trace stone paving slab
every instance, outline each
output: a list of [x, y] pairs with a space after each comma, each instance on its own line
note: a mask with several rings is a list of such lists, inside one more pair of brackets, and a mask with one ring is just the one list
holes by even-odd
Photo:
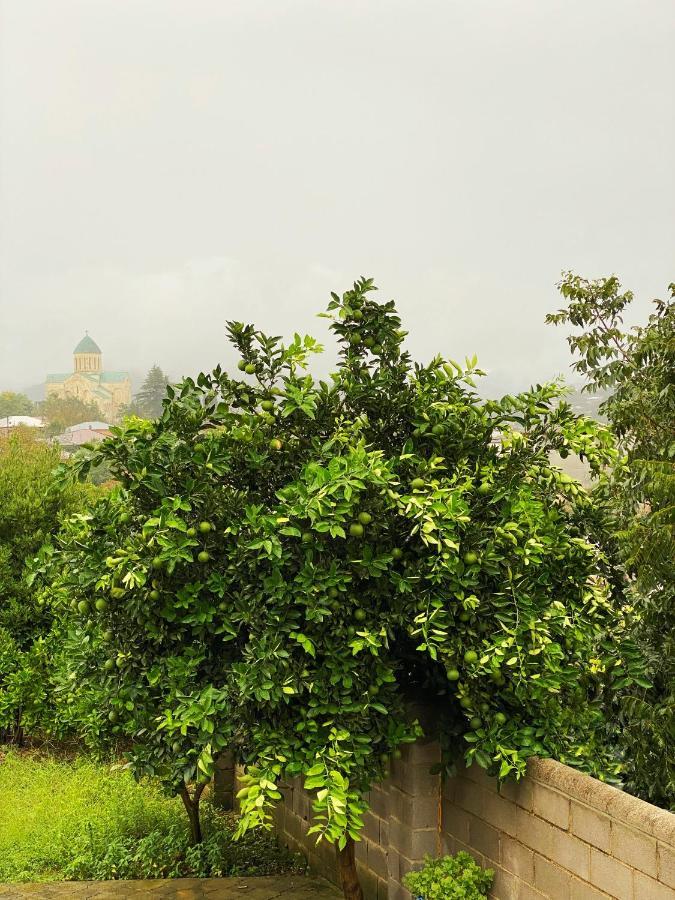
[[148, 880], [93, 882], [64, 882], [17, 884], [0, 884], [0, 898], [35, 898], [47, 900], [118, 900], [129, 898], [149, 897], [159, 900], [253, 900], [337, 900], [342, 897], [342, 893], [327, 881], [319, 878], [286, 875], [245, 878]]

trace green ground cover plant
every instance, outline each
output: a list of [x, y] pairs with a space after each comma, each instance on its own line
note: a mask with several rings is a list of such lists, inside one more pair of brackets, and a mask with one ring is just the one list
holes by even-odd
[[82, 758], [70, 760], [47, 755], [0, 751], [0, 882], [38, 882], [43, 881], [191, 877], [217, 877], [231, 875], [265, 875], [297, 870], [300, 864], [267, 834], [260, 832], [234, 844], [235, 816], [221, 813], [206, 803], [203, 816], [205, 841], [197, 847], [191, 845], [188, 826], [179, 810], [180, 800], [166, 796], [156, 782], [137, 783], [125, 769]]
[[447, 856], [436, 859], [427, 856], [421, 870], [409, 873], [403, 878], [404, 886], [419, 900], [484, 900], [488, 895], [494, 876], [493, 870], [481, 868], [468, 853], [461, 851], [454, 856]]

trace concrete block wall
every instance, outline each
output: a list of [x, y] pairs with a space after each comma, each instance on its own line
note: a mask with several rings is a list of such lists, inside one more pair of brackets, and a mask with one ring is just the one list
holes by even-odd
[[[495, 870], [492, 900], [675, 900], [675, 816], [554, 761], [531, 760], [527, 777], [520, 782], [504, 784], [501, 789], [477, 767], [462, 770], [445, 784], [429, 770], [441, 755], [437, 742], [421, 742], [404, 749], [402, 758], [393, 762], [389, 779], [371, 790], [362, 841], [357, 846], [357, 863], [367, 900], [411, 900], [402, 884], [403, 874], [421, 865], [425, 854], [438, 855], [466, 850], [480, 863]], [[307, 833], [311, 823], [311, 801], [298, 780], [284, 788], [285, 802], [277, 806], [276, 830], [287, 847], [305, 854], [312, 869], [338, 883], [334, 847], [316, 843]]]

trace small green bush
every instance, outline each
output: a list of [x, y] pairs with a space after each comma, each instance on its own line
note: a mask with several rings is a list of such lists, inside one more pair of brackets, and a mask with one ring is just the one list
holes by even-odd
[[250, 834], [234, 844], [232, 836], [236, 826], [236, 816], [221, 814], [206, 802], [203, 816], [205, 836], [203, 845], [191, 848], [187, 824], [179, 799], [166, 797], [156, 783], [136, 783], [127, 771], [82, 759], [71, 761], [12, 752], [0, 757], [0, 796], [3, 802], [0, 817], [0, 882], [191, 877], [276, 874], [298, 868], [298, 863], [267, 834]]
[[446, 856], [439, 859], [425, 858], [425, 865], [420, 871], [408, 873], [404, 878], [404, 885], [412, 894], [425, 900], [484, 900], [493, 881], [494, 873], [491, 869], [483, 870], [467, 852], [460, 852], [453, 856]]

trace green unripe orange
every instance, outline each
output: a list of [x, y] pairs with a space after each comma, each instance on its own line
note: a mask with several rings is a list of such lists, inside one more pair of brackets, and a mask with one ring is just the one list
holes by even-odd
[[468, 665], [475, 664], [478, 659], [478, 654], [472, 650], [468, 650], [464, 655], [464, 662]]
[[356, 621], [361, 623], [365, 621], [367, 617], [366, 611], [361, 608], [357, 608], [354, 612], [354, 618]]
[[478, 560], [478, 555], [474, 552], [470, 551], [464, 554], [464, 561], [467, 565], [471, 565], [475, 564]]
[[270, 439], [269, 445], [270, 449], [277, 451], [281, 450], [283, 445], [281, 440], [277, 438]]
[[198, 527], [200, 533], [205, 534], [211, 532], [213, 527], [211, 523], [207, 521], [201, 521]]
[[403, 552], [401, 548], [395, 547], [392, 551], [392, 556], [394, 560], [400, 560], [403, 556]]
[[465, 696], [461, 698], [459, 702], [461, 707], [465, 709], [470, 709], [472, 705], [472, 700], [468, 697]]
[[162, 569], [164, 565], [164, 564], [163, 560], [159, 557], [157, 556], [153, 558], [152, 563], [152, 567], [155, 569]]
[[107, 642], [111, 642], [114, 638], [114, 634], [112, 630], [106, 630], [102, 635], [102, 639]]
[[250, 363], [245, 366], [244, 370], [247, 374], [251, 375], [255, 373], [256, 369], [255, 365], [252, 363]]
[[477, 490], [480, 495], [485, 495], [489, 493], [491, 489], [489, 482], [481, 482]]
[[210, 555], [207, 551], [203, 550], [204, 551], [200, 551], [197, 557], [199, 563], [206, 564], [210, 559]]
[[275, 406], [274, 401], [270, 400], [263, 400], [260, 405], [263, 410], [267, 412], [271, 412]]
[[82, 600], [78, 602], [77, 607], [78, 610], [81, 615], [85, 615], [89, 613], [90, 608], [89, 604], [86, 600]]
[[115, 663], [114, 660], [110, 659], [106, 659], [103, 665], [104, 670], [110, 672], [108, 671], [112, 671], [115, 667]]
[[355, 522], [349, 525], [349, 532], [350, 536], [357, 538], [363, 537], [364, 533], [364, 529], [363, 525], [359, 522]]
[[469, 724], [472, 730], [476, 730], [480, 728], [482, 724], [482, 722], [480, 718], [474, 715], [470, 720]]
[[102, 598], [100, 598], [95, 601], [95, 606], [96, 610], [100, 612], [104, 612], [108, 607], [108, 603]]
[[448, 680], [454, 682], [459, 680], [460, 676], [459, 671], [455, 668], [448, 670], [447, 675]]
[[131, 520], [131, 517], [129, 513], [125, 512], [120, 515], [119, 520], [122, 524], [126, 524], [127, 523]]
[[425, 486], [425, 481], [421, 478], [416, 478], [411, 481], [411, 486], [413, 490], [422, 490]]
[[197, 534], [197, 530], [193, 527], [191, 527], [187, 529], [186, 534], [189, 538], [195, 538]]
[[117, 586], [111, 588], [110, 594], [113, 599], [120, 599], [124, 596], [125, 592], [124, 588]]
[[507, 720], [506, 714], [499, 712], [495, 714], [494, 720], [496, 724], [500, 725], [504, 725]]
[[108, 715], [108, 718], [110, 722], [114, 724], [118, 721], [118, 715], [116, 711], [115, 710], [111, 710]]
[[246, 368], [247, 363], [244, 359], [240, 359], [237, 365], [237, 366], [240, 371], [244, 371]]
[[149, 598], [154, 602], [156, 602], [160, 600], [161, 595], [159, 591], [155, 589], [153, 589], [150, 593]]
[[358, 521], [363, 525], [369, 525], [372, 521], [372, 516], [370, 513], [363, 511], [358, 514]]

